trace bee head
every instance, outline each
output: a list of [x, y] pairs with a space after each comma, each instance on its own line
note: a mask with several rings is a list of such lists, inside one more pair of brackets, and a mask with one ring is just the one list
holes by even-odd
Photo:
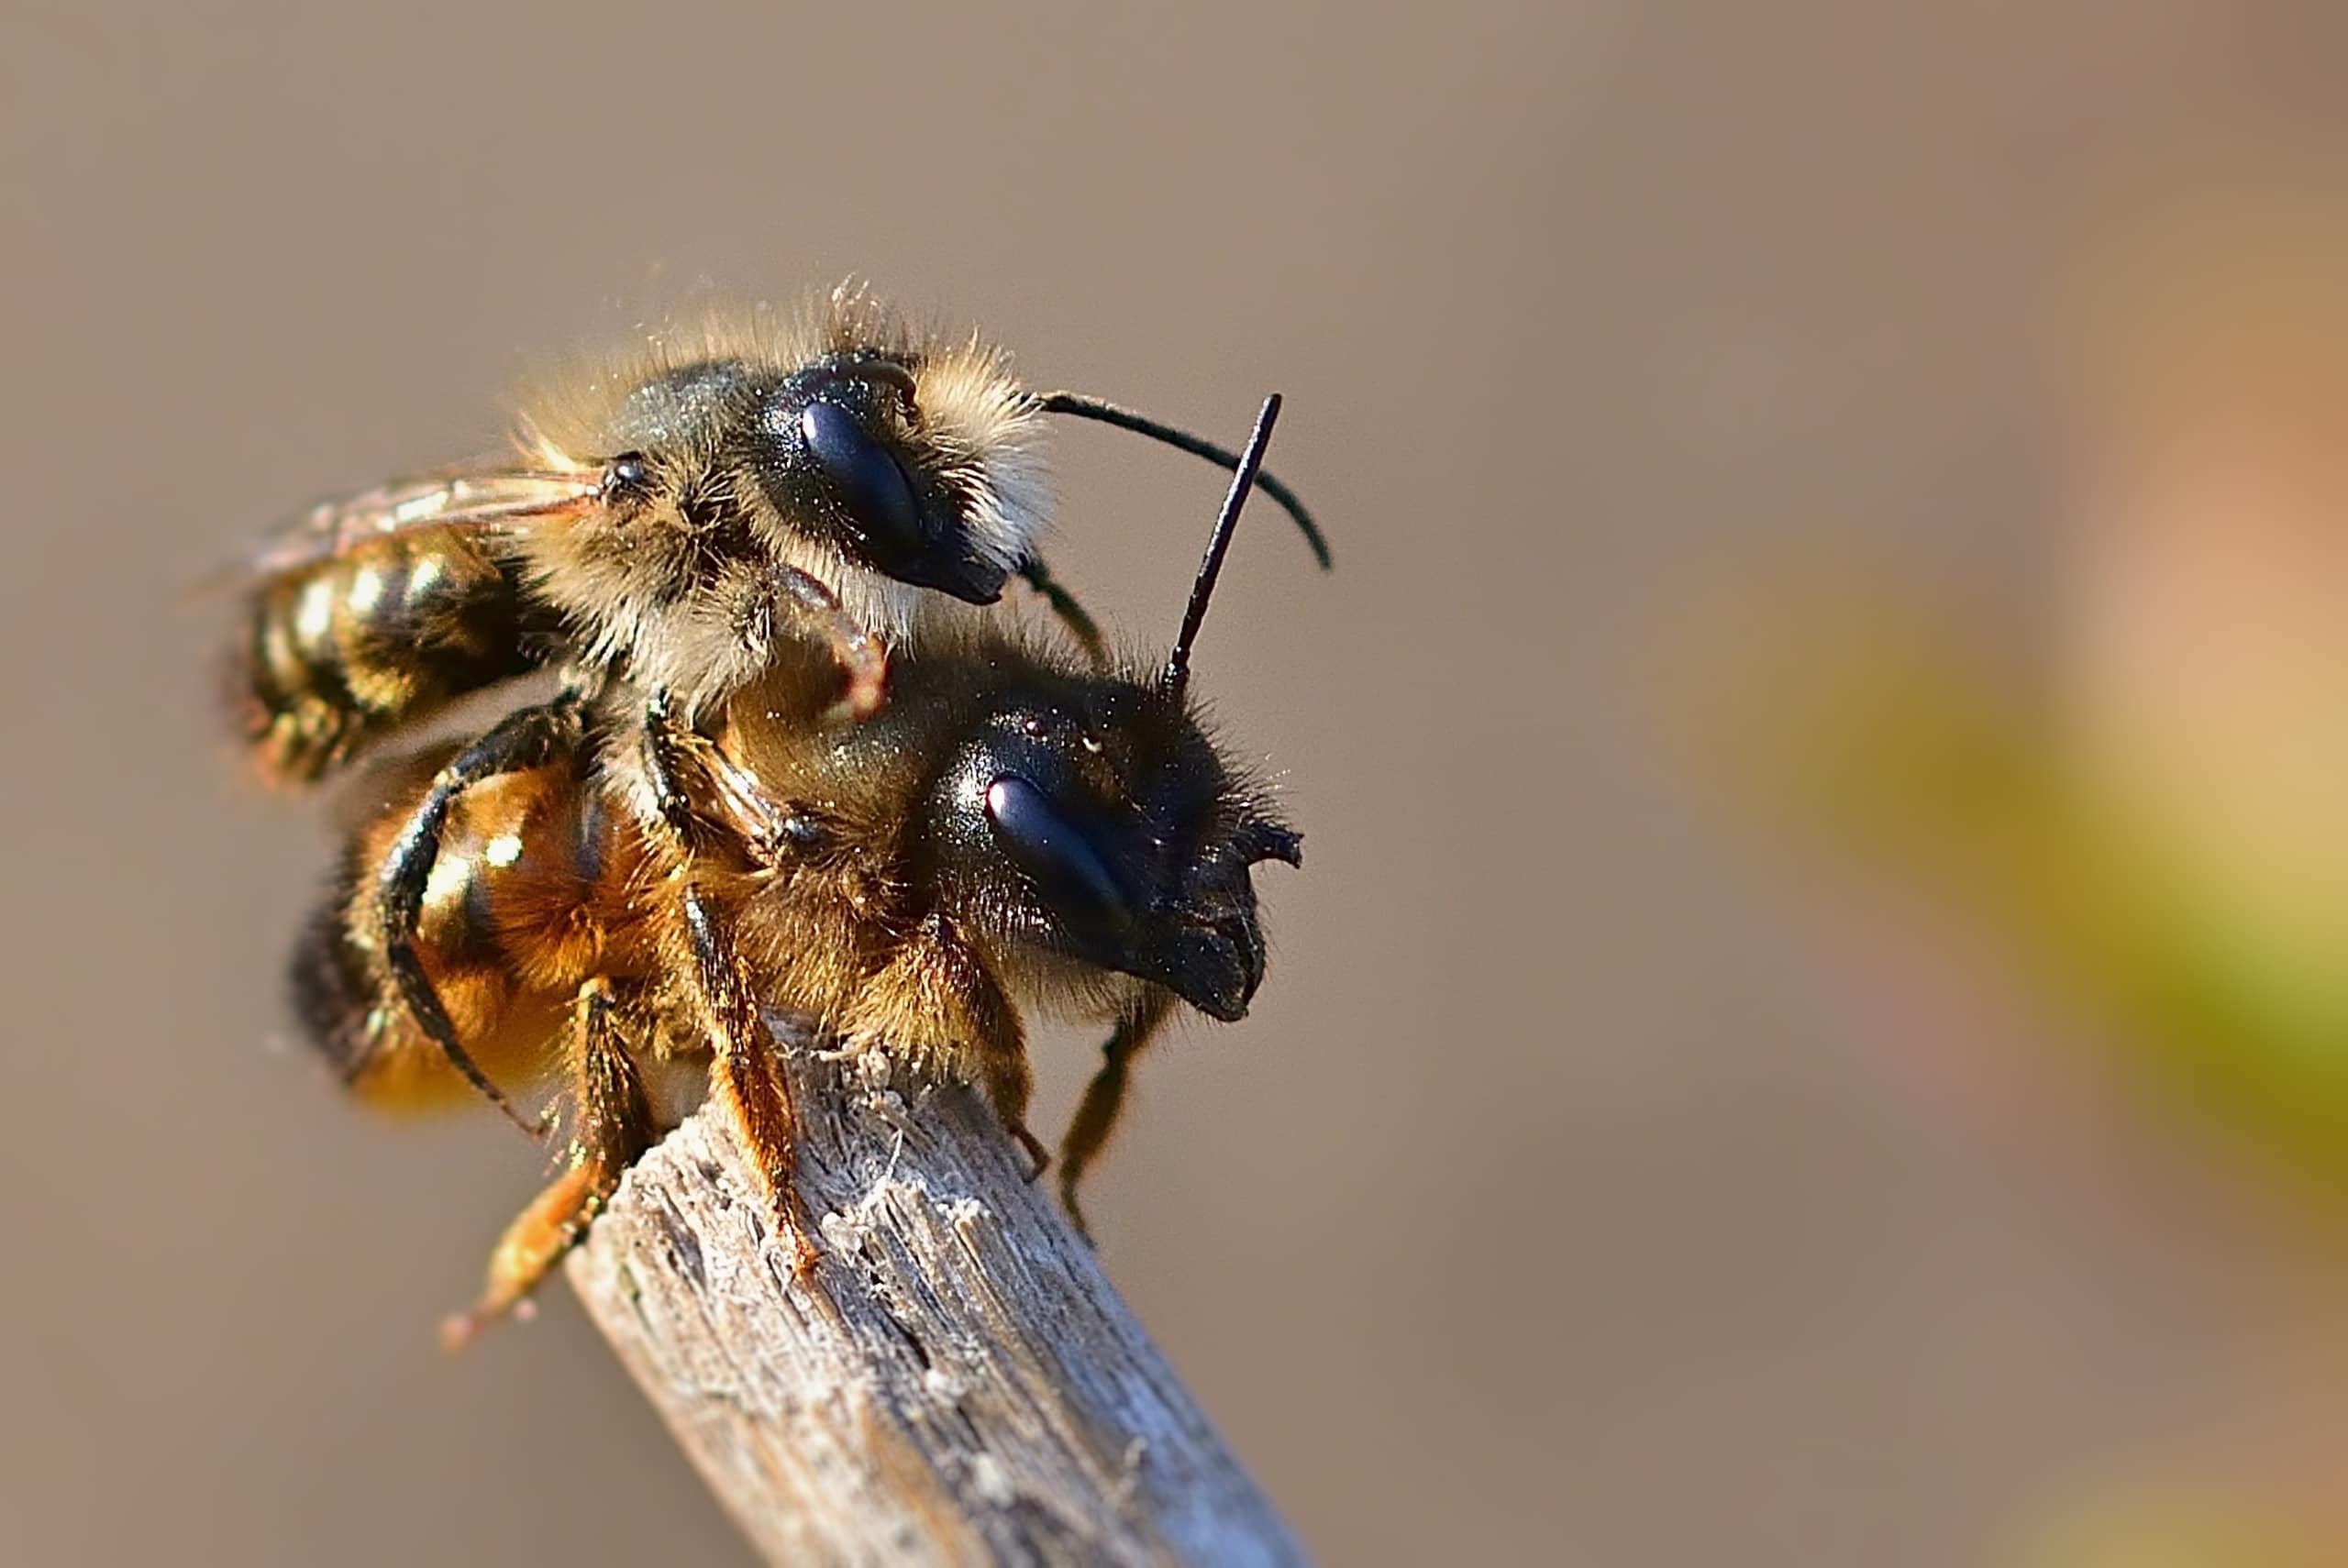
[[952, 442], [934, 436], [937, 423], [921, 403], [917, 362], [904, 355], [870, 348], [825, 354], [783, 379], [765, 399], [747, 439], [748, 469], [778, 513], [800, 521], [852, 560], [889, 578], [982, 605], [999, 600], [1020, 549], [1004, 547], [980, 522], [989, 496], [975, 495]]
[[1160, 984], [1219, 1021], [1241, 1018], [1264, 974], [1265, 955], [1250, 868], [1267, 858], [1300, 865], [1301, 840], [1229, 771], [1188, 703], [1190, 657], [1243, 506], [1256, 480], [1281, 400], [1266, 400], [1217, 521], [1169, 659], [1157, 679], [1074, 683], [1000, 697], [943, 778], [932, 818], [942, 824], [942, 869], [981, 930]]
[[1228, 768], [1180, 696], [1157, 684], [1088, 682], [1051, 694], [1009, 698], [980, 725], [939, 780], [931, 815], [941, 882], [972, 923], [1006, 944], [1030, 947], [1159, 984], [1215, 1019], [1241, 1018], [1264, 974], [1265, 954], [1250, 867], [1267, 858], [1299, 864], [1301, 842]]

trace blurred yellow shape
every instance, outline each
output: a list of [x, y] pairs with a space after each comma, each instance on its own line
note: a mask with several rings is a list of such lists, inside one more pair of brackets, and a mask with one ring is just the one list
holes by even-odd
[[2179, 1492], [2152, 1494], [2103, 1505], [2066, 1520], [2022, 1558], [2023, 1568], [2340, 1568], [2342, 1560], [2303, 1531], [2280, 1524], [2264, 1511], [2236, 1500]]
[[2348, 213], [2327, 187], [2319, 200], [2301, 190], [2237, 192], [2131, 244], [2120, 281], [2104, 292], [2083, 405], [2069, 425], [2077, 482], [2057, 524], [2070, 549], [2051, 625], [2054, 657], [2007, 661], [1955, 632], [1950, 610], [1880, 583], [1811, 580], [1745, 623], [1777, 628], [1737, 650], [1737, 720], [1746, 758], [1765, 758], [1773, 801], [1822, 842], [1966, 908], [2063, 997], [2090, 1004], [2128, 1057], [2172, 1088], [2176, 1102], [2307, 1176], [2334, 1211], [2348, 1192]]

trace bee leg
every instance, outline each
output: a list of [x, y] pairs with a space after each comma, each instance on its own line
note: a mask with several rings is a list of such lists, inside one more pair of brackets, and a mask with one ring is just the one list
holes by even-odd
[[1104, 667], [1110, 662], [1105, 641], [1096, 622], [1069, 591], [1052, 576], [1040, 557], [1030, 557], [1018, 569], [1019, 574], [1046, 602], [1096, 667]]
[[826, 641], [834, 658], [847, 678], [847, 691], [829, 718], [864, 718], [880, 709], [885, 694], [887, 656], [879, 638], [845, 611], [834, 591], [814, 576], [786, 564], [773, 567], [768, 613], [787, 614]]
[[[1032, 1098], [1033, 1079], [1024, 1048], [1024, 1032], [1013, 1010], [994, 983], [980, 973], [973, 991], [971, 1010], [981, 1020], [976, 1032], [980, 1043], [979, 1077], [1004, 1129], [1021, 1146], [1030, 1164], [1025, 1176], [1030, 1183], [1039, 1178], [1053, 1162], [1050, 1152], [1026, 1125], [1025, 1115]], [[976, 959], [968, 959], [970, 968], [977, 969]]]
[[1171, 1012], [1171, 998], [1165, 992], [1152, 989], [1118, 1023], [1103, 1047], [1104, 1063], [1091, 1081], [1062, 1140], [1058, 1187], [1062, 1204], [1080, 1231], [1090, 1239], [1091, 1233], [1077, 1197], [1078, 1185], [1112, 1134], [1124, 1106], [1131, 1061], [1151, 1042]]
[[492, 778], [540, 766], [577, 744], [583, 723], [577, 693], [566, 691], [548, 702], [518, 710], [460, 752], [436, 777], [428, 792], [406, 823], [381, 868], [374, 890], [375, 922], [384, 965], [415, 1022], [466, 1079], [509, 1120], [534, 1138], [544, 1138], [544, 1126], [524, 1117], [468, 1054], [421, 962], [416, 944], [423, 900], [452, 805], [469, 788]]
[[852, 1038], [886, 1042], [916, 1054], [932, 1051], [980, 1084], [1008, 1133], [1020, 1143], [1031, 1162], [1028, 1180], [1037, 1179], [1052, 1161], [1049, 1152], [1024, 1124], [1033, 1088], [1023, 1028], [1014, 1007], [994, 978], [942, 919], [932, 914], [870, 981], [847, 1031]]
[[793, 1238], [798, 1270], [808, 1273], [819, 1257], [792, 1176], [800, 1127], [788, 1082], [727, 925], [692, 874], [693, 853], [707, 830], [682, 786], [689, 734], [678, 718], [670, 693], [659, 691], [646, 702], [643, 756], [660, 819], [679, 864], [679, 902], [692, 955], [695, 999], [708, 1025], [715, 1054], [714, 1087], [733, 1113], [756, 1160], [773, 1217], [781, 1230]]
[[957, 944], [939, 950], [939, 966], [968, 1019], [967, 1032], [978, 1042], [978, 1077], [1005, 1131], [1019, 1143], [1031, 1163], [1025, 1177], [1030, 1183], [1040, 1177], [1052, 1163], [1050, 1152], [1026, 1125], [1025, 1117], [1032, 1097], [1033, 1081], [1020, 1021], [1006, 996], [972, 956]]
[[569, 1074], [578, 1116], [565, 1171], [511, 1223], [492, 1255], [486, 1289], [474, 1307], [444, 1321], [440, 1334], [447, 1348], [460, 1350], [482, 1331], [526, 1302], [559, 1259], [581, 1239], [614, 1191], [624, 1171], [655, 1142], [655, 1124], [635, 1066], [613, 1016], [615, 1000], [610, 982], [598, 976], [581, 987], [574, 1002], [569, 1045]]

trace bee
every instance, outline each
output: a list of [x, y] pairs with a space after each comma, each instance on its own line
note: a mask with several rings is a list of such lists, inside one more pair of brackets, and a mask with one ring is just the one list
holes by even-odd
[[[1106, 422], [1232, 468], [1236, 455], [1151, 418], [1080, 393], [1029, 392], [1013, 377], [1006, 354], [981, 339], [918, 335], [862, 293], [844, 288], [794, 320], [765, 308], [687, 320], [618, 357], [581, 360], [525, 397], [513, 452], [321, 503], [284, 528], [259, 553], [236, 678], [243, 732], [266, 778], [309, 784], [463, 695], [544, 667], [624, 674], [638, 691], [665, 691], [688, 722], [767, 668], [781, 639], [814, 637], [850, 676], [847, 704], [859, 713], [879, 705], [888, 651], [998, 600], [1014, 573], [1043, 597], [1086, 648], [1100, 652], [1093, 622], [1051, 575], [1039, 550], [1050, 498], [1040, 447], [1042, 419], [1054, 414]], [[1324, 566], [1326, 544], [1295, 494], [1268, 475], [1262, 488], [1290, 512]]]
[[[1114, 1021], [1102, 1062], [1059, 1146], [1059, 1192], [1080, 1224], [1077, 1187], [1117, 1123], [1133, 1061], [1182, 1004], [1224, 1021], [1244, 1017], [1266, 968], [1252, 867], [1301, 861], [1301, 838], [1208, 734], [1189, 694], [1190, 656], [1279, 404], [1268, 400], [1223, 507], [1171, 653], [1160, 669], [1102, 668], [991, 620], [913, 645], [892, 668], [888, 705], [858, 720], [837, 712], [842, 673], [824, 660], [781, 660], [727, 699], [716, 722], [679, 749], [665, 784], [694, 823], [682, 857], [599, 783], [593, 725], [572, 728], [449, 802], [417, 923], [417, 957], [471, 1053], [507, 1076], [548, 1083], [571, 1113], [566, 1167], [510, 1227], [493, 1254], [485, 1293], [448, 1331], [457, 1343], [526, 1299], [676, 1112], [663, 1073], [708, 1059], [712, 1089], [738, 1119], [762, 1172], [787, 1174], [795, 1122], [759, 1008], [795, 1013], [846, 1048], [897, 1052], [920, 1072], [980, 1087], [1042, 1172], [1050, 1159], [1025, 1124], [1030, 1088], [1022, 1007], [1069, 1010]], [[295, 998], [315, 1041], [362, 1099], [385, 1106], [425, 1104], [463, 1089], [389, 967], [371, 895], [450, 763], [445, 750], [411, 765], [385, 787], [382, 811], [355, 835], [338, 884], [296, 955]]]

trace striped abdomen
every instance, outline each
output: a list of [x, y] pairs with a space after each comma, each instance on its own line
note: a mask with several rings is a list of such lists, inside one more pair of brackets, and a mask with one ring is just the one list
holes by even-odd
[[[642, 839], [586, 780], [582, 758], [486, 780], [454, 804], [426, 887], [416, 939], [422, 963], [467, 1052], [515, 1095], [556, 1066], [554, 1047], [580, 987], [594, 977], [618, 982], [633, 1000], [654, 963], [644, 897], [648, 879]], [[374, 912], [380, 870], [429, 778], [421, 777], [392, 793], [384, 813], [357, 834], [331, 894], [296, 949], [292, 977], [295, 1005], [316, 1044], [367, 1099], [388, 1107], [463, 1099], [471, 1091], [407, 1015], [382, 962]]]
[[275, 778], [307, 783], [346, 761], [371, 739], [457, 697], [534, 668], [543, 656], [539, 628], [513, 567], [503, 565], [474, 539], [451, 530], [426, 529], [389, 536], [267, 581], [254, 597], [238, 687], [247, 739], [256, 746], [263, 771]]

